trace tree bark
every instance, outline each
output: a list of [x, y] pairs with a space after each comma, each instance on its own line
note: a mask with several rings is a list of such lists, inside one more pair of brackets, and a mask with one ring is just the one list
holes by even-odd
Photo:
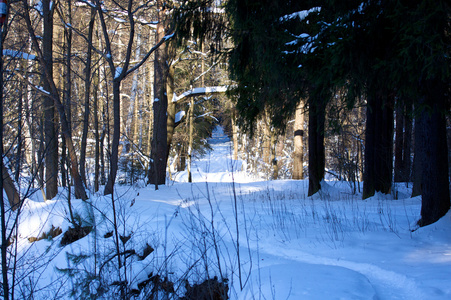
[[273, 180], [277, 180], [278, 178], [279, 169], [278, 166], [276, 148], [277, 150], [277, 143], [276, 134], [274, 130], [270, 130], [270, 153], [271, 151], [270, 158], [270, 163], [272, 167], [272, 174], [271, 179]]
[[[58, 189], [58, 185], [57, 181], [58, 177], [58, 151], [57, 144], [55, 107], [52, 99], [55, 95], [44, 97], [44, 122], [45, 144], [45, 171], [46, 199], [52, 199], [57, 195]], [[53, 80], [53, 10], [50, 9], [50, 0], [43, 0], [42, 4], [43, 10], [43, 38], [42, 47], [44, 60], [48, 73], [43, 72], [43, 76], [42, 80], [44, 90], [52, 94], [49, 80]], [[47, 76], [51, 78], [46, 78]]]
[[393, 123], [394, 125], [393, 108], [394, 98], [392, 95], [386, 96], [378, 95], [378, 96], [368, 96], [367, 115], [367, 124], [365, 142], [365, 158], [363, 179], [364, 181], [362, 198], [365, 199], [372, 196], [377, 192], [381, 192], [387, 194], [391, 192], [393, 153]]
[[[130, 98], [130, 103], [127, 116], [125, 133], [132, 144], [135, 144], [135, 130], [137, 122], [138, 92], [138, 79], [139, 75], [136, 71], [133, 76], [132, 83]], [[139, 61], [141, 54], [141, 47], [138, 46], [141, 44], [141, 34], [142, 33], [138, 32], [137, 39], [137, 43], [138, 47], [137, 48], [135, 54], [135, 61]]]
[[[450, 208], [450, 202], [448, 158], [448, 151], [446, 129], [446, 121], [445, 112], [447, 111], [445, 93], [438, 95], [429, 95], [427, 101], [427, 105], [423, 106], [419, 116], [420, 121], [419, 124], [422, 128], [421, 140], [417, 141], [423, 147], [422, 176], [422, 196], [421, 219], [417, 222], [421, 226], [425, 226], [435, 222], [447, 213]], [[436, 88], [430, 90], [439, 90]]]
[[425, 150], [422, 144], [425, 139], [424, 134], [425, 136], [424, 128], [425, 130], [425, 125], [423, 124], [425, 120], [417, 114], [415, 117], [414, 126], [414, 150], [413, 173], [413, 180], [412, 197], [418, 196], [422, 194], [422, 178], [423, 174], [422, 172], [423, 168], [423, 164], [425, 160]]
[[[166, 178], [167, 156], [168, 151], [167, 146], [168, 141], [167, 124], [167, 119], [168, 99], [166, 91], [169, 68], [168, 61], [168, 53], [167, 44], [163, 43], [155, 52], [154, 67], [154, 100], [153, 104], [154, 120], [152, 144], [150, 169], [148, 175], [148, 184], [154, 184], [156, 189], [158, 189], [158, 185], [165, 184]], [[166, 10], [162, 0], [157, 1], [158, 15], [158, 23], [156, 33], [156, 41], [160, 40], [165, 36]]]
[[233, 111], [231, 115], [231, 124], [232, 130], [233, 148], [233, 158], [234, 160], [238, 160], [238, 127], [236, 124], [236, 118], [235, 111], [233, 108]]
[[403, 157], [403, 178], [405, 182], [410, 182], [411, 180], [412, 165], [411, 158], [412, 135], [412, 104], [406, 104], [406, 108], [404, 122], [404, 134]]
[[189, 114], [189, 129], [188, 158], [188, 182], [192, 182], [192, 162], [193, 142], [193, 135], [194, 123], [193, 125], [194, 119], [194, 97], [191, 97], [190, 101]]
[[176, 102], [173, 102], [174, 88], [175, 84], [174, 83], [174, 65], [171, 64], [169, 67], [166, 85], [166, 92], [168, 100], [167, 115], [167, 157], [169, 157], [169, 153], [171, 148], [175, 125], [176, 106]]
[[120, 81], [116, 80], [113, 80], [113, 136], [111, 149], [110, 164], [110, 171], [106, 186], [105, 185], [104, 195], [110, 195], [113, 191], [118, 168], [118, 151], [120, 139], [120, 86]]
[[90, 105], [90, 101], [91, 93], [90, 95], [91, 85], [91, 72], [92, 50], [93, 35], [96, 12], [95, 8], [91, 7], [91, 11], [90, 20], [88, 27], [87, 49], [84, 84], [85, 82], [84, 107], [83, 128], [81, 144], [80, 159], [80, 174], [83, 181], [85, 185], [87, 185], [86, 172], [85, 168], [86, 164], [86, 158], [87, 142], [89, 126]]
[[394, 182], [410, 182], [411, 164], [411, 142], [412, 128], [411, 109], [409, 104], [399, 104], [396, 110], [396, 125], [395, 148], [395, 161], [394, 178]]
[[5, 165], [5, 163], [2, 164], [3, 184], [3, 189], [5, 190], [11, 209], [14, 211], [18, 209], [20, 205], [20, 196], [14, 183], [9, 174], [7, 169]]
[[297, 106], [295, 114], [294, 131], [294, 140], [293, 163], [293, 169], [292, 178], [297, 180], [304, 179], [303, 167], [304, 159], [303, 145], [304, 127], [304, 102], [302, 99]]
[[394, 176], [394, 182], [403, 182], [403, 171], [404, 167], [403, 162], [403, 157], [404, 135], [404, 122], [405, 118], [404, 105], [400, 103], [397, 103], [396, 112], [396, 123], [395, 146], [395, 153]]
[[99, 80], [99, 67], [94, 73], [93, 80], [93, 92], [94, 114], [94, 124], [95, 146], [95, 159], [94, 182], [94, 192], [98, 191], [100, 187], [100, 183], [99, 179], [100, 175], [100, 145], [99, 120], [99, 104], [98, 106], [99, 100], [98, 96]]
[[321, 189], [320, 182], [324, 179], [325, 159], [324, 134], [325, 114], [324, 103], [320, 100], [309, 98], [309, 126], [308, 130], [309, 162], [309, 183], [308, 196], [311, 196], [316, 193]]
[[[4, 201], [4, 197], [3, 190], [5, 185], [4, 180], [4, 176], [0, 176], [0, 213], [1, 235], [1, 259], [2, 281], [2, 286], [3, 296], [5, 300], [9, 300], [10, 298], [9, 286], [8, 271], [8, 252], [7, 227], [6, 206]], [[3, 148], [3, 126], [4, 128], [3, 117], [4, 110], [3, 107], [3, 83], [3, 44], [4, 38], [3, 25], [0, 28], [0, 169], [2, 170], [2, 174], [5, 168], [3, 158], [4, 153]]]

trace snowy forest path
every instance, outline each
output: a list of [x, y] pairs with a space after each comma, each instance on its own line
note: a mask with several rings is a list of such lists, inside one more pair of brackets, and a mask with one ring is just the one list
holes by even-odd
[[[250, 178], [244, 172], [240, 172], [242, 169], [242, 161], [238, 160], [233, 160], [232, 155], [232, 143], [229, 137], [225, 133], [223, 127], [217, 126], [213, 131], [211, 136], [208, 141], [208, 142], [212, 149], [202, 156], [194, 158], [192, 164], [192, 181], [195, 182], [249, 182]], [[187, 182], [188, 175], [186, 171], [182, 171], [174, 176], [174, 181], [183, 182]], [[251, 179], [253, 182], [255, 179]]]

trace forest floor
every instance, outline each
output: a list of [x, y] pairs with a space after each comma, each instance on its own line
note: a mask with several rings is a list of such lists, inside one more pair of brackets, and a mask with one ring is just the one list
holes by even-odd
[[[242, 162], [231, 160], [231, 143], [218, 126], [210, 141], [213, 150], [193, 163], [193, 183], [187, 183], [187, 172], [173, 174], [173, 181], [157, 190], [152, 186], [117, 186], [114, 196], [120, 252], [130, 253], [119, 271], [114, 228], [114, 218], [111, 196], [91, 195], [92, 207], [78, 200], [72, 200], [73, 214], [83, 223], [95, 228], [89, 235], [64, 247], [60, 246], [62, 235], [30, 243], [28, 237], [39, 236], [53, 227], [60, 227], [65, 232], [70, 227], [67, 194], [62, 191], [58, 200], [42, 202], [37, 192], [25, 204], [20, 217], [15, 295], [35, 294], [35, 299], [69, 298], [68, 293], [72, 291], [77, 299], [89, 294], [93, 298], [111, 297], [119, 281], [125, 281], [130, 288], [138, 289], [150, 274], [166, 278], [179, 296], [184, 294], [187, 283], [199, 283], [215, 276], [228, 282], [230, 299], [451, 299], [451, 212], [431, 226], [417, 228], [416, 223], [420, 215], [421, 197], [410, 198], [410, 189], [403, 183], [396, 187], [397, 201], [394, 196], [379, 194], [362, 202], [360, 194], [353, 194], [350, 186], [347, 182], [327, 181], [322, 183], [322, 192], [307, 198], [308, 180], [261, 181], [241, 171]], [[160, 281], [160, 300], [170, 293]], [[144, 287], [135, 299], [143, 299], [151, 292]]]

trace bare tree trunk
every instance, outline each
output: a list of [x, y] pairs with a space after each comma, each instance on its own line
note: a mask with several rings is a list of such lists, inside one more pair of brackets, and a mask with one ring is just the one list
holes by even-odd
[[237, 127], [235, 118], [236, 118], [234, 109], [231, 118], [232, 133], [233, 145], [233, 158], [234, 160], [238, 160], [238, 129]]
[[405, 118], [404, 113], [404, 105], [399, 103], [398, 102], [396, 109], [396, 118], [395, 151], [394, 177], [394, 182], [402, 182], [404, 178], [403, 177], [403, 168], [404, 170], [403, 161], [403, 157], [404, 135], [404, 122]]
[[[56, 120], [54, 104], [52, 99], [55, 95], [44, 97], [44, 111], [45, 153], [45, 172], [46, 194], [46, 199], [52, 199], [57, 195], [58, 187], [58, 154], [56, 128]], [[43, 72], [43, 76], [42, 80], [43, 84], [43, 88], [51, 94], [52, 94], [49, 80], [53, 80], [53, 10], [50, 9], [50, 0], [43, 0], [42, 6], [43, 8], [43, 27], [44, 25], [42, 47], [43, 51], [43, 55], [45, 63], [45, 67], [48, 71], [47, 73]], [[50, 78], [46, 78], [47, 75]]]
[[[8, 246], [7, 235], [7, 221], [6, 212], [3, 193], [4, 185], [4, 181], [3, 176], [0, 176], [0, 211], [1, 233], [1, 258], [2, 280], [2, 284], [3, 296], [5, 300], [10, 300], [10, 295], [9, 288], [7, 251]], [[3, 148], [3, 81], [3, 41], [4, 37], [3, 26], [1, 26], [0, 29], [0, 169], [2, 170], [2, 174], [5, 168], [3, 158], [4, 153]]]
[[[142, 88], [142, 94], [139, 98], [138, 120], [138, 124], [135, 128], [135, 132], [138, 131], [135, 134], [138, 138], [137, 144], [139, 149], [143, 149], [144, 123], [145, 122], [144, 117], [144, 112], [143, 114], [145, 99], [145, 95], [147, 91], [146, 83], [146, 69], [144, 68], [141, 70], [142, 74], [141, 76], [142, 80], [141, 84]], [[136, 128], [137, 126], [138, 128], [137, 130]], [[145, 152], [143, 153], [147, 153], [149, 152]]]
[[295, 114], [294, 131], [294, 140], [293, 163], [293, 168], [292, 179], [304, 179], [303, 167], [304, 161], [303, 141], [304, 131], [304, 102], [302, 99], [297, 106]]
[[276, 135], [274, 131], [275, 130], [270, 130], [270, 161], [272, 168], [272, 177], [271, 175], [272, 180], [277, 180], [278, 178], [278, 174], [279, 170], [277, 161], [276, 150], [277, 142]]
[[325, 158], [324, 135], [325, 111], [324, 104], [321, 99], [313, 99], [309, 98], [309, 126], [308, 131], [309, 163], [309, 183], [308, 196], [313, 195], [321, 189], [320, 183], [324, 179], [325, 167]]
[[365, 142], [365, 165], [364, 172], [363, 199], [373, 196], [377, 192], [381, 192], [387, 194], [391, 192], [392, 171], [393, 157], [393, 126], [394, 122], [393, 115], [393, 107], [394, 99], [392, 95], [383, 95], [381, 94], [376, 97], [368, 97], [367, 120], [367, 126]]
[[[447, 89], [443, 88], [442, 93], [436, 93], [439, 95], [430, 95], [426, 99], [426, 105], [422, 105], [422, 110], [418, 116], [421, 120], [420, 124], [424, 133], [421, 140], [416, 142], [420, 142], [424, 150], [423, 154], [424, 160], [422, 166], [422, 196], [421, 219], [417, 222], [421, 226], [425, 226], [437, 221], [449, 211], [450, 207], [450, 200], [448, 158], [448, 151], [446, 129], [446, 118], [444, 112], [448, 111], [445, 94]], [[428, 90], [435, 92], [441, 88], [431, 84]]]
[[[149, 83], [147, 86], [147, 104], [149, 113], [148, 114], [148, 119], [147, 136], [146, 140], [147, 146], [147, 153], [149, 153], [150, 158], [146, 170], [146, 176], [149, 178], [150, 172], [151, 167], [152, 169], [152, 142], [154, 123], [153, 109], [154, 89], [153, 81], [154, 77], [154, 67], [149, 67], [149, 69], [147, 82]], [[147, 180], [149, 184], [150, 179]]]
[[116, 80], [113, 80], [113, 133], [110, 162], [110, 172], [104, 192], [104, 195], [108, 195], [112, 194], [114, 186], [118, 168], [118, 150], [120, 139], [120, 81]]
[[18, 101], [19, 101], [18, 106], [18, 117], [17, 148], [16, 152], [15, 171], [15, 182], [19, 182], [22, 163], [22, 159], [23, 139], [22, 133], [23, 125], [23, 91], [26, 91], [26, 87], [21, 82], [20, 86], [21, 88], [20, 95]]
[[7, 195], [8, 200], [11, 208], [14, 211], [18, 209], [20, 205], [20, 196], [14, 183], [10, 176], [8, 171], [5, 165], [5, 163], [2, 164], [3, 182], [3, 187]]
[[169, 157], [169, 153], [171, 149], [172, 142], [175, 126], [176, 104], [173, 100], [174, 88], [174, 65], [171, 64], [169, 67], [166, 85], [166, 91], [168, 100], [167, 115], [167, 157]]
[[192, 162], [193, 142], [193, 135], [194, 123], [193, 125], [194, 117], [194, 97], [191, 97], [190, 101], [189, 116], [189, 134], [188, 155], [188, 182], [192, 182], [192, 170], [191, 172]]
[[[138, 71], [133, 75], [129, 107], [126, 122], [126, 126], [125, 133], [128, 137], [132, 144], [135, 142], [135, 130], [131, 127], [136, 128], [135, 124], [137, 123], [137, 113], [136, 115], [138, 104], [137, 106], [138, 92]], [[141, 55], [141, 34], [142, 33], [138, 32], [137, 39], [137, 44], [138, 46], [135, 53], [135, 61], [138, 61]]]
[[[167, 120], [168, 98], [166, 93], [168, 73], [168, 51], [166, 43], [160, 46], [155, 52], [154, 67], [154, 96], [155, 98], [153, 104], [154, 120], [151, 156], [152, 161], [150, 165], [150, 170], [148, 176], [148, 183], [155, 184], [155, 188], [158, 189], [158, 185], [165, 184], [166, 177], [167, 155], [168, 151], [167, 146], [168, 141], [167, 132]], [[161, 40], [165, 35], [167, 11], [162, 0], [157, 0], [158, 16], [158, 23], [156, 33], [156, 41]]]
[[[70, 28], [64, 28], [65, 37], [64, 35], [66, 45], [65, 62], [65, 72], [64, 89], [63, 104], [65, 108], [70, 134], [72, 134], [71, 121], [71, 107], [72, 85], [72, 75], [71, 77], [72, 70], [71, 65], [72, 57], [72, 32]], [[67, 147], [64, 139], [62, 139], [61, 169], [62, 177], [62, 185], [65, 187], [70, 186], [70, 182], [68, 170], [70, 167], [70, 162], [67, 156]]]
[[99, 83], [99, 69], [97, 68], [93, 76], [93, 92], [94, 114], [94, 123], [95, 145], [95, 163], [94, 180], [94, 190], [96, 193], [99, 189], [100, 183], [99, 185], [100, 169], [100, 145], [99, 120], [99, 109], [98, 105], [99, 101], [98, 93]]
[[[94, 26], [96, 11], [92, 6], [90, 20], [88, 28], [87, 47], [86, 63], [85, 68], [85, 77], [84, 79], [85, 83], [84, 106], [83, 129], [81, 144], [80, 159], [80, 174], [83, 181], [85, 185], [87, 185], [86, 172], [85, 168], [86, 166], [86, 157], [87, 141], [89, 126], [90, 104], [91, 77], [92, 46]], [[70, 10], [70, 1], [68, 1], [69, 8]]]
[[412, 104], [406, 104], [406, 108], [404, 122], [404, 126], [405, 130], [404, 134], [403, 157], [403, 178], [405, 182], [410, 182], [411, 180], [412, 165], [411, 158], [412, 131]]

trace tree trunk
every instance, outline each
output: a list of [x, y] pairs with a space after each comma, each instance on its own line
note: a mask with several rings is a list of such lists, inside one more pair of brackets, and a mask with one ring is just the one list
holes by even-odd
[[169, 157], [169, 153], [171, 149], [172, 142], [175, 126], [176, 104], [173, 100], [174, 88], [174, 67], [172, 64], [169, 66], [166, 87], [166, 91], [168, 100], [167, 115], [167, 157]]
[[271, 152], [270, 157], [270, 161], [272, 168], [272, 174], [271, 179], [273, 180], [277, 180], [278, 178], [279, 169], [278, 166], [276, 149], [277, 143], [276, 135], [274, 130], [270, 130], [270, 148]]
[[192, 169], [191, 171], [192, 163], [193, 141], [193, 135], [194, 123], [193, 125], [194, 117], [194, 97], [191, 97], [190, 101], [189, 114], [189, 130], [188, 159], [188, 182], [192, 182]]
[[435, 222], [447, 213], [450, 208], [449, 173], [448, 166], [448, 151], [446, 129], [446, 121], [445, 112], [447, 111], [446, 104], [446, 99], [443, 95], [433, 96], [437, 99], [430, 99], [422, 109], [418, 118], [422, 120], [418, 123], [422, 128], [422, 139], [415, 142], [420, 144], [423, 148], [422, 179], [422, 196], [421, 219], [417, 222], [421, 226], [425, 226]]
[[405, 130], [404, 134], [403, 157], [403, 181], [407, 182], [411, 182], [411, 170], [412, 166], [411, 157], [412, 132], [412, 105], [407, 103], [406, 108], [404, 122], [404, 126]]
[[[166, 91], [168, 74], [168, 54], [166, 42], [164, 43], [155, 51], [154, 68], [154, 101], [153, 105], [154, 119], [153, 134], [151, 154], [152, 161], [150, 165], [150, 169], [148, 175], [148, 183], [155, 184], [155, 188], [158, 189], [158, 185], [165, 184], [166, 175], [167, 157], [168, 150], [167, 147], [168, 140], [167, 135], [167, 118], [168, 100]], [[157, 1], [158, 11], [158, 23], [156, 33], [156, 41], [161, 40], [165, 35], [165, 28], [166, 10], [164, 7], [162, 0]]]
[[380, 95], [376, 97], [372, 96], [368, 96], [366, 133], [365, 142], [365, 156], [363, 180], [364, 180], [362, 199], [365, 199], [372, 196], [377, 192], [382, 192], [388, 195], [391, 191], [393, 153], [393, 126], [394, 122], [393, 113], [393, 109], [394, 97], [390, 96], [385, 97]]
[[17, 141], [16, 158], [15, 165], [14, 170], [15, 168], [15, 174], [14, 174], [16, 183], [17, 182], [19, 182], [22, 163], [22, 158], [23, 140], [22, 131], [24, 122], [23, 121], [23, 93], [26, 89], [26, 87], [21, 82], [20, 87], [21, 88], [20, 95], [18, 101], [18, 124]]
[[295, 114], [294, 131], [294, 140], [293, 163], [293, 169], [292, 178], [297, 180], [304, 179], [303, 167], [304, 159], [303, 145], [304, 127], [304, 102], [302, 99], [297, 106]]
[[393, 175], [393, 145], [394, 123], [394, 95], [389, 95], [383, 105], [382, 110], [382, 116], [378, 126], [379, 130], [378, 139], [376, 146], [380, 148], [376, 152], [376, 159], [379, 160], [376, 177], [380, 179], [376, 181], [376, 190], [386, 194], [390, 194], [391, 190]]
[[[7, 229], [7, 225], [6, 206], [4, 202], [4, 197], [3, 190], [5, 185], [4, 180], [4, 176], [0, 176], [0, 212], [1, 234], [1, 259], [2, 281], [2, 286], [3, 296], [5, 300], [9, 300], [10, 298], [8, 272], [8, 250]], [[5, 168], [3, 158], [4, 153], [3, 148], [3, 126], [4, 128], [3, 117], [4, 112], [3, 105], [3, 84], [4, 86], [3, 77], [3, 36], [4, 38], [3, 29], [3, 25], [0, 29], [0, 169], [2, 170], [2, 174]]]
[[[58, 154], [56, 128], [56, 120], [54, 104], [52, 98], [53, 94], [52, 96], [44, 97], [44, 115], [45, 151], [45, 172], [46, 194], [46, 199], [52, 199], [57, 195], [58, 189]], [[43, 0], [42, 6], [43, 8], [43, 44], [42, 42], [43, 55], [48, 73], [43, 75], [42, 81], [44, 90], [52, 93], [49, 80], [53, 80], [53, 16], [53, 12], [50, 8], [50, 0]], [[46, 78], [47, 75], [51, 78]]]
[[99, 181], [100, 173], [100, 144], [99, 121], [99, 109], [98, 105], [99, 101], [98, 97], [99, 79], [99, 69], [97, 68], [94, 74], [93, 79], [93, 92], [94, 114], [94, 124], [95, 146], [95, 160], [94, 183], [94, 192], [98, 191], [100, 187]]
[[[138, 82], [139, 73], [135, 72], [133, 76], [132, 83], [130, 98], [130, 103], [127, 116], [126, 123], [126, 128], [125, 133], [128, 137], [132, 144], [135, 143], [135, 132], [134, 128], [136, 128], [137, 119], [138, 95]], [[135, 54], [135, 61], [139, 61], [141, 54], [141, 47], [137, 47]], [[141, 45], [141, 34], [138, 30], [137, 41], [137, 45]]]
[[400, 103], [397, 103], [396, 112], [396, 123], [395, 146], [395, 153], [394, 176], [394, 182], [403, 182], [403, 173], [404, 168], [403, 161], [403, 157], [404, 135], [404, 124], [405, 118], [404, 105]]
[[233, 112], [231, 116], [232, 137], [233, 141], [233, 158], [234, 160], [238, 160], [238, 126], [236, 125], [236, 121], [235, 110], [233, 110]]
[[109, 195], [113, 193], [114, 186], [118, 168], [118, 153], [120, 138], [120, 85], [120, 81], [116, 80], [113, 80], [113, 136], [111, 149], [110, 164], [110, 171], [106, 186], [105, 185], [104, 195]]
[[5, 190], [11, 209], [14, 211], [18, 209], [20, 205], [20, 197], [16, 187], [8, 172], [7, 167], [6, 169], [5, 163], [2, 164], [3, 182], [3, 189]]
[[324, 179], [325, 159], [324, 134], [325, 112], [324, 103], [320, 100], [309, 98], [309, 126], [308, 130], [309, 162], [309, 183], [308, 196], [311, 196], [319, 191], [321, 188], [320, 182]]
[[86, 158], [87, 142], [89, 126], [90, 105], [90, 101], [91, 93], [90, 95], [91, 85], [91, 72], [92, 50], [93, 35], [95, 18], [96, 14], [96, 9], [91, 6], [91, 13], [90, 20], [88, 28], [87, 46], [87, 50], [85, 70], [85, 76], [84, 80], [85, 85], [84, 104], [83, 130], [82, 135], [80, 157], [80, 174], [83, 181], [85, 185], [87, 185], [86, 172], [85, 168], [86, 166]]
[[394, 182], [410, 182], [411, 164], [411, 146], [412, 124], [412, 120], [410, 115], [412, 111], [409, 104], [403, 104], [397, 106], [396, 113], [396, 127], [395, 150], [395, 161], [394, 178]]

